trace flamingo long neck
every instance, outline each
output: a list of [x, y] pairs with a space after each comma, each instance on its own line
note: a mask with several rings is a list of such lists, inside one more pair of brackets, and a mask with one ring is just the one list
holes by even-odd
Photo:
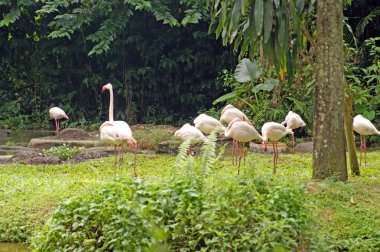
[[113, 90], [111, 87], [109, 90], [110, 94], [110, 98], [109, 111], [109, 121], [114, 121], [114, 103]]

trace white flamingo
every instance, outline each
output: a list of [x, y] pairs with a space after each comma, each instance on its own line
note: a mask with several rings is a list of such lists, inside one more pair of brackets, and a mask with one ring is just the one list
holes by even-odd
[[254, 127], [245, 121], [238, 118], [233, 119], [225, 130], [225, 136], [234, 140], [236, 144], [232, 146], [233, 163], [236, 155], [236, 162], [238, 165], [238, 175], [240, 170], [240, 163], [243, 156], [244, 156], [244, 164], [247, 152], [246, 154], [245, 144], [255, 139], [263, 140], [262, 136], [260, 135]]
[[[191, 140], [191, 143], [196, 143], [201, 142], [205, 140], [207, 140], [207, 138], [200, 130], [193, 126], [188, 123], [186, 123], [186, 124], [176, 131], [174, 135], [175, 137], [184, 141], [187, 140]], [[192, 150], [191, 145], [190, 143], [189, 151], [189, 155], [193, 154], [192, 153]]]
[[225, 127], [216, 119], [203, 113], [194, 119], [194, 123], [195, 127], [201, 131], [205, 134], [210, 134], [212, 130], [216, 129], [218, 133], [221, 133], [225, 131]]
[[287, 128], [281, 124], [274, 122], [266, 122], [262, 127], [262, 131], [263, 143], [265, 147], [265, 151], [266, 149], [266, 145], [269, 139], [270, 141], [271, 139], [273, 146], [273, 151], [274, 163], [273, 174], [276, 174], [276, 168], [278, 157], [277, 141], [283, 137], [288, 134], [294, 134], [292, 130], [288, 128]]
[[65, 112], [60, 108], [58, 107], [54, 107], [49, 109], [49, 113], [50, 119], [54, 119], [55, 121], [56, 131], [59, 131], [59, 120], [62, 119], [69, 119]]
[[367, 150], [365, 136], [367, 135], [371, 135], [375, 134], [380, 135], [380, 133], [372, 123], [367, 119], [361, 115], [358, 115], [354, 117], [353, 123], [353, 127], [354, 131], [360, 134], [360, 164], [361, 166], [362, 153], [364, 150], [364, 161], [366, 166], [366, 148]]
[[[302, 120], [301, 116], [296, 113], [289, 111], [285, 119], [281, 124], [284, 125], [286, 124], [286, 128], [293, 130], [297, 128], [306, 126], [306, 123]], [[292, 134], [292, 140], [293, 150], [295, 146], [294, 134]]]
[[237, 118], [241, 120], [245, 121], [252, 125], [252, 124], [248, 118], [242, 111], [230, 104], [227, 104], [223, 109], [221, 113], [220, 122], [224, 122], [228, 125], [233, 119]]
[[[245, 121], [249, 124], [252, 125], [251, 121], [248, 118], [243, 112], [234, 106], [230, 104], [227, 104], [223, 109], [221, 113], [220, 122], [224, 122], [228, 125], [236, 118]], [[235, 140], [233, 138], [232, 142], [233, 150], [236, 149], [237, 149], [237, 144]]]
[[109, 83], [102, 87], [102, 92], [108, 90], [110, 94], [109, 113], [109, 120], [103, 123], [100, 128], [100, 137], [101, 141], [107, 144], [113, 144], [115, 147], [115, 153], [114, 174], [116, 174], [116, 166], [117, 160], [119, 157], [119, 162], [122, 167], [123, 161], [123, 153], [124, 144], [127, 143], [130, 148], [134, 148], [135, 152], [135, 160], [133, 172], [133, 176], [137, 178], [136, 169], [136, 157], [137, 141], [133, 138], [131, 129], [127, 123], [123, 121], [114, 121], [114, 115], [113, 117], [114, 108], [114, 104], [113, 106], [114, 101], [112, 85]]

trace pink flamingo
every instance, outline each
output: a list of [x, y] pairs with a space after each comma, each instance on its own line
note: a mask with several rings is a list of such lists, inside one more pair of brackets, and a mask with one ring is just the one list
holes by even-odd
[[292, 130], [287, 128], [281, 124], [274, 122], [267, 122], [262, 126], [262, 130], [263, 143], [265, 147], [265, 151], [266, 149], [266, 145], [269, 139], [272, 141], [273, 147], [274, 166], [273, 170], [273, 174], [276, 174], [276, 168], [278, 157], [277, 141], [283, 137], [288, 134], [294, 134]]
[[[254, 127], [245, 121], [238, 118], [233, 119], [225, 130], [225, 136], [234, 140], [235, 140], [235, 145], [232, 146], [233, 161], [236, 151], [236, 158], [238, 166], [238, 175], [240, 170], [240, 163], [243, 156], [244, 156], [244, 164], [246, 158], [247, 152], [246, 154], [245, 144], [255, 139], [263, 140], [262, 136], [260, 135]], [[238, 146], [240, 142], [241, 146]]]
[[100, 137], [101, 141], [107, 144], [113, 144], [115, 147], [115, 155], [114, 170], [114, 174], [116, 174], [116, 165], [118, 157], [120, 165], [124, 164], [123, 163], [123, 158], [122, 153], [124, 148], [124, 144], [127, 143], [129, 147], [134, 149], [135, 159], [133, 174], [134, 177], [137, 177], [136, 170], [136, 157], [137, 141], [133, 138], [131, 129], [127, 123], [123, 121], [114, 121], [113, 113], [114, 111], [114, 107], [113, 103], [114, 101], [112, 85], [109, 83], [102, 87], [102, 91], [108, 90], [110, 93], [109, 116], [109, 120], [103, 123], [100, 128]]
[[366, 166], [366, 148], [367, 150], [365, 136], [367, 135], [371, 135], [375, 134], [380, 135], [380, 133], [372, 123], [361, 115], [358, 115], [354, 117], [353, 126], [354, 131], [360, 134], [360, 165], [361, 167], [362, 153], [364, 150], [364, 160]]
[[53, 117], [55, 121], [56, 131], [59, 131], [59, 120], [62, 119], [69, 119], [65, 112], [60, 108], [58, 107], [52, 107], [54, 108], [50, 108], [49, 111], [50, 119], [53, 119]]

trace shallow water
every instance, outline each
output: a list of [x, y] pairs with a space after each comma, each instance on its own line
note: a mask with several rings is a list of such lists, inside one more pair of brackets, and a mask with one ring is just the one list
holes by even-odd
[[1, 242], [0, 242], [0, 252], [28, 252], [32, 251], [27, 247], [27, 245], [20, 243]]
[[9, 136], [5, 137], [0, 137], [0, 145], [24, 146], [25, 146], [29, 143], [30, 139], [35, 138], [48, 136], [55, 135], [55, 131], [41, 130], [15, 130], [11, 131]]

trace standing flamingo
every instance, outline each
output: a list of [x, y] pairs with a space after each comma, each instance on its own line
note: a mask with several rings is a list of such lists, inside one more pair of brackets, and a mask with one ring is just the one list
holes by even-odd
[[364, 160], [366, 166], [366, 148], [367, 150], [365, 136], [367, 135], [371, 135], [375, 134], [380, 135], [380, 133], [372, 123], [361, 115], [358, 115], [354, 117], [353, 126], [354, 131], [356, 131], [359, 135], [360, 133], [360, 165], [361, 167], [362, 153], [364, 150]]
[[[193, 126], [188, 123], [187, 123], [180, 128], [180, 129], [175, 132], [174, 136], [184, 141], [187, 140], [191, 140], [191, 143], [195, 143], [205, 141], [203, 140], [207, 140], [207, 138], [200, 130]], [[189, 151], [189, 155], [193, 154], [192, 153], [192, 150], [191, 145], [190, 143]]]
[[[133, 172], [133, 176], [137, 178], [136, 169], [136, 157], [137, 141], [133, 138], [131, 129], [127, 123], [123, 121], [114, 121], [113, 113], [114, 111], [114, 104], [113, 106], [114, 101], [112, 85], [109, 83], [102, 87], [102, 92], [106, 90], [110, 91], [109, 116], [109, 120], [103, 123], [100, 128], [100, 137], [101, 141], [107, 144], [113, 144], [115, 147], [115, 152], [114, 173], [116, 176], [116, 163], [118, 158], [121, 167], [123, 163], [123, 153], [124, 144], [127, 143], [130, 148], [134, 148], [135, 152], [135, 160]], [[121, 154], [121, 157], [118, 156]]]
[[[249, 124], [252, 125], [251, 121], [248, 118], [244, 113], [237, 108], [230, 104], [227, 104], [223, 109], [221, 113], [220, 122], [224, 122], [228, 125], [236, 118], [245, 121]], [[233, 150], [239, 148], [236, 146], [237, 144], [236, 142], [233, 138], [232, 141]]]
[[260, 135], [254, 127], [245, 121], [238, 118], [233, 119], [225, 130], [225, 137], [231, 138], [235, 140], [235, 145], [232, 145], [232, 149], [233, 161], [236, 152], [236, 158], [238, 166], [238, 175], [240, 170], [240, 163], [243, 156], [244, 156], [244, 164], [246, 158], [247, 152], [246, 154], [245, 144], [255, 139], [263, 140], [262, 136]]
[[59, 120], [62, 119], [69, 119], [65, 112], [60, 108], [58, 107], [54, 107], [49, 109], [49, 113], [50, 119], [53, 119], [53, 117], [55, 121], [56, 131], [59, 131]]
[[194, 120], [195, 127], [201, 131], [205, 134], [210, 134], [212, 130], [216, 129], [218, 133], [221, 133], [225, 131], [225, 127], [216, 119], [203, 113], [204, 114], [201, 114], [197, 117]]
[[[289, 111], [285, 119], [281, 124], [284, 125], [286, 124], [286, 128], [293, 130], [297, 128], [306, 126], [306, 123], [302, 120], [301, 116], [296, 113]], [[292, 140], [293, 150], [295, 146], [294, 134], [292, 134]]]
[[294, 134], [292, 130], [288, 128], [287, 128], [281, 124], [274, 122], [266, 122], [262, 127], [262, 131], [263, 143], [266, 150], [266, 145], [268, 141], [268, 139], [272, 141], [273, 145], [273, 151], [274, 163], [273, 174], [276, 174], [276, 168], [278, 157], [277, 141], [283, 137], [288, 134]]

